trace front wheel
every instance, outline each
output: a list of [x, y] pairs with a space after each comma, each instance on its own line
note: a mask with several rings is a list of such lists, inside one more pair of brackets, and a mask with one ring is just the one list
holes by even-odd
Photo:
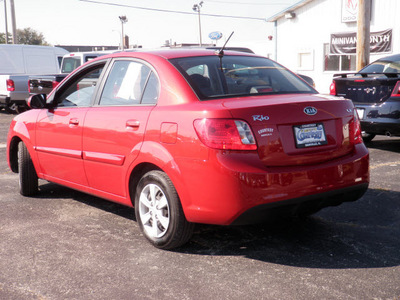
[[180, 200], [176, 191], [169, 177], [163, 171], [150, 171], [141, 178], [137, 187], [135, 197], [135, 214], [141, 230], [149, 241], [156, 247], [162, 249], [170, 249], [178, 247], [182, 245], [188, 241], [192, 235], [194, 224], [187, 221], [184, 215]]
[[18, 162], [19, 180], [19, 184], [20, 194], [24, 196], [30, 196], [36, 194], [38, 191], [38, 177], [35, 169], [30, 155], [26, 146], [23, 142], [20, 142], [18, 146]]

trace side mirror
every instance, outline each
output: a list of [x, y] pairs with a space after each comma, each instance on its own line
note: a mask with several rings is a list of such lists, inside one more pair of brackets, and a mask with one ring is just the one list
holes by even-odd
[[47, 107], [46, 100], [47, 102], [47, 98], [46, 94], [37, 94], [29, 97], [29, 98], [27, 101], [27, 105], [32, 109], [42, 109]]

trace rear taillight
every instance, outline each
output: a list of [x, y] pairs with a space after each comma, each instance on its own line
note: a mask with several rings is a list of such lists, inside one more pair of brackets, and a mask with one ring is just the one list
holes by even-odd
[[6, 80], [7, 91], [11, 91], [9, 92], [15, 91], [15, 85], [13, 80], [9, 79]]
[[400, 81], [397, 81], [397, 82], [392, 92], [391, 96], [394, 97], [400, 97]]
[[59, 82], [56, 81], [52, 81], [52, 89], [56, 88], [58, 86]]
[[28, 80], [28, 92], [31, 93], [31, 80]]
[[211, 148], [225, 150], [256, 150], [257, 146], [253, 134], [249, 125], [245, 121], [229, 119], [199, 119], [194, 121], [194, 126], [199, 139], [207, 146]]
[[349, 125], [350, 141], [353, 144], [358, 144], [363, 143], [361, 125], [356, 111], [354, 108], [354, 115]]
[[330, 86], [330, 95], [332, 95], [336, 96], [336, 83], [333, 81]]

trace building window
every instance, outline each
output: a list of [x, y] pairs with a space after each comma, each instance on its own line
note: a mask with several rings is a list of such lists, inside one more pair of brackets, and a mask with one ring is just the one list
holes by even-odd
[[303, 50], [298, 52], [298, 58], [297, 69], [300, 70], [313, 70], [314, 68], [314, 54], [312, 50]]
[[356, 71], [356, 55], [330, 55], [329, 50], [329, 44], [327, 43], [328, 44], [324, 44], [324, 71]]

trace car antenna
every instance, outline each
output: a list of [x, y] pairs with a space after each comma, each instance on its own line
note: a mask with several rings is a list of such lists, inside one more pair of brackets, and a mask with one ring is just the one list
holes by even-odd
[[216, 53], [221, 59], [224, 55], [224, 50], [227, 44], [234, 33], [234, 31], [232, 31], [232, 32], [221, 49], [216, 51]]

